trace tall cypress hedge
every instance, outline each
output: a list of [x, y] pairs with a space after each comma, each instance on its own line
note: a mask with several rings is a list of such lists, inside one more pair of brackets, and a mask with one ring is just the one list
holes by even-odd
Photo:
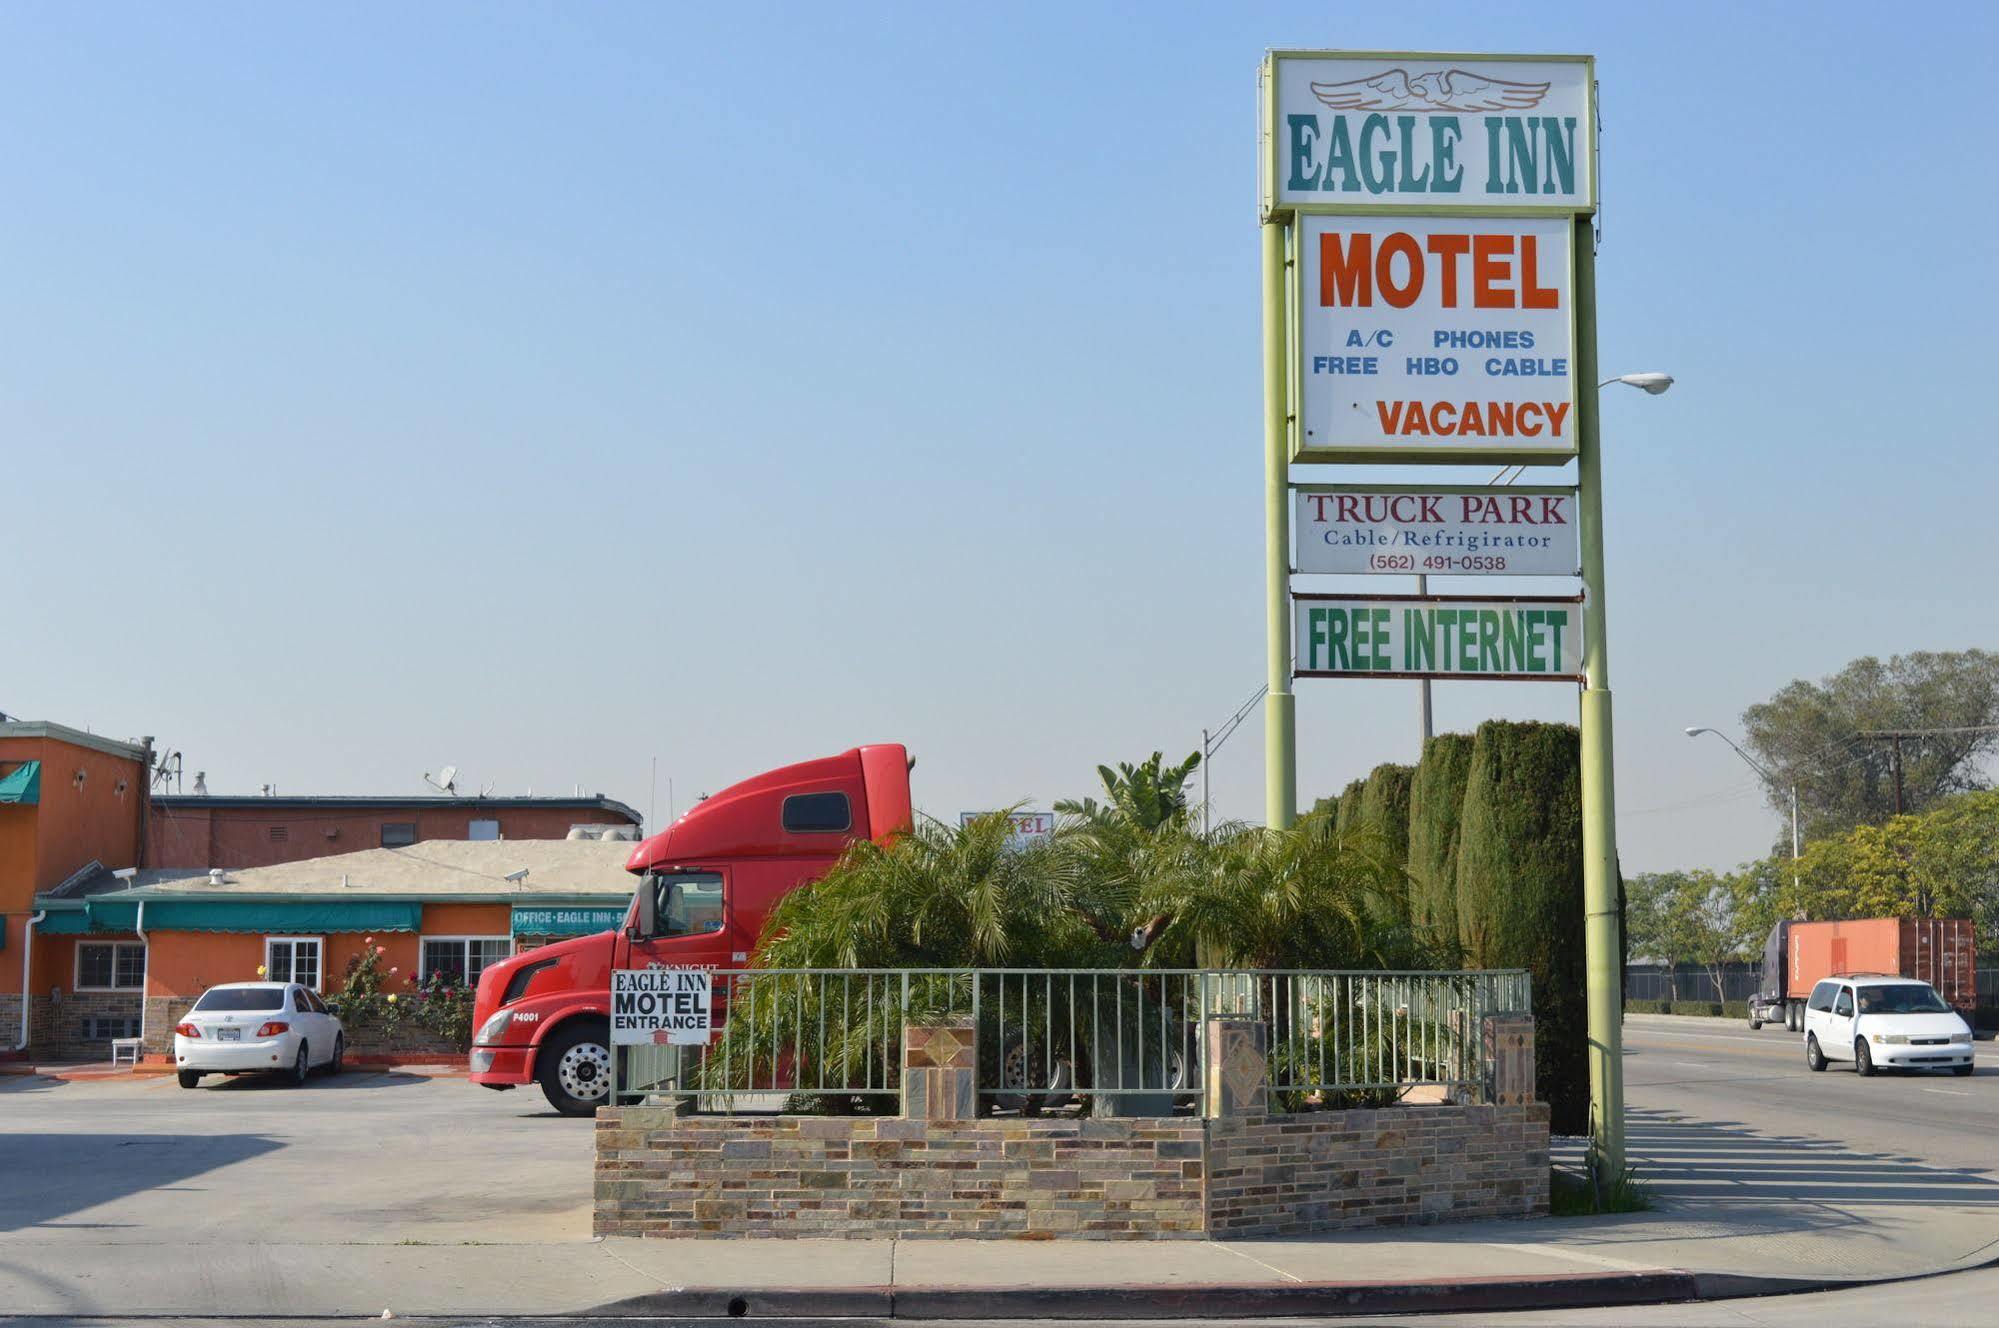
[[1481, 725], [1474, 739], [1457, 848], [1458, 934], [1472, 966], [1530, 969], [1536, 1030], [1537, 1096], [1551, 1106], [1551, 1128], [1557, 1134], [1583, 1134], [1588, 1128], [1587, 1024], [1579, 748], [1579, 730], [1567, 725], [1494, 721]]
[[1409, 879], [1411, 921], [1419, 931], [1448, 946], [1457, 944], [1457, 847], [1466, 786], [1475, 742], [1470, 734], [1441, 734], [1428, 739], [1413, 776], [1410, 795], [1407, 865]]
[[1344, 833], [1355, 825], [1360, 809], [1360, 804], [1366, 781], [1362, 779], [1354, 779], [1339, 795], [1335, 820], [1335, 832]]
[[1387, 762], [1372, 770], [1360, 790], [1352, 824], [1371, 832], [1377, 839], [1391, 893], [1382, 900], [1381, 921], [1399, 925], [1409, 920], [1409, 902], [1406, 870], [1408, 857], [1410, 797], [1414, 767]]

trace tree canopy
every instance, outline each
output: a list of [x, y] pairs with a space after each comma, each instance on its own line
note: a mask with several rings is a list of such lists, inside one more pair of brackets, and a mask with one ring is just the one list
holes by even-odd
[[[1748, 747], [1770, 771], [1765, 791], [1773, 807], [1788, 818], [1790, 789], [1796, 783], [1805, 838], [1814, 839], [1889, 819], [1896, 812], [1892, 744], [1859, 736], [1870, 731], [1971, 730], [1999, 724], [1999, 654], [1974, 649], [1958, 652], [1915, 652], [1886, 660], [1865, 656], [1817, 683], [1798, 679], [1742, 714]], [[1939, 732], [1901, 742], [1905, 813], [1918, 813], [1955, 794], [1987, 787], [1980, 762], [1999, 749], [1999, 729], [1983, 732]]]

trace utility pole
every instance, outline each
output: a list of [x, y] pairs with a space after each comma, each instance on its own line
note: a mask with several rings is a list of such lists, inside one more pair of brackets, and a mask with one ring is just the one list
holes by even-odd
[[[1422, 746], [1418, 753], [1419, 759], [1428, 742], [1434, 735], [1431, 680], [1427, 677], [1419, 681], [1419, 695]], [[1427, 575], [1419, 573], [1416, 578], [1416, 588], [1418, 596], [1428, 594]]]
[[1906, 809], [1902, 743], [1906, 740], [1917, 741], [1928, 737], [1999, 732], [1999, 725], [1968, 725], [1915, 729], [1859, 731], [1855, 736], [1859, 739], [1869, 741], [1885, 741], [1891, 744], [1891, 767], [1894, 781], [1895, 803], [1895, 815], [1903, 815]]

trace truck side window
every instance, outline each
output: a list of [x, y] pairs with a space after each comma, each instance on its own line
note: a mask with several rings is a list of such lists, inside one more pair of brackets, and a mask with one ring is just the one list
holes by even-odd
[[713, 933], [722, 930], [724, 921], [724, 890], [721, 875], [713, 873], [681, 873], [655, 876], [652, 887], [656, 892], [657, 937], [670, 937]]
[[1836, 1016], [1847, 1017], [1853, 1015], [1853, 997], [1850, 989], [1841, 988], [1837, 997], [1833, 1011]]
[[851, 828], [852, 820], [848, 795], [842, 791], [792, 795], [784, 800], [781, 814], [782, 828], [787, 833], [843, 833]]

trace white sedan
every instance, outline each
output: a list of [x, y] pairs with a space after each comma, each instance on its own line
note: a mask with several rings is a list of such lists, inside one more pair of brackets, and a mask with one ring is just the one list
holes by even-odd
[[195, 1088], [204, 1074], [284, 1073], [295, 1086], [303, 1084], [313, 1068], [324, 1067], [330, 1074], [340, 1071], [345, 1052], [343, 1026], [315, 991], [300, 985], [262, 982], [221, 984], [206, 991], [175, 1029], [173, 1052], [180, 1087]]

